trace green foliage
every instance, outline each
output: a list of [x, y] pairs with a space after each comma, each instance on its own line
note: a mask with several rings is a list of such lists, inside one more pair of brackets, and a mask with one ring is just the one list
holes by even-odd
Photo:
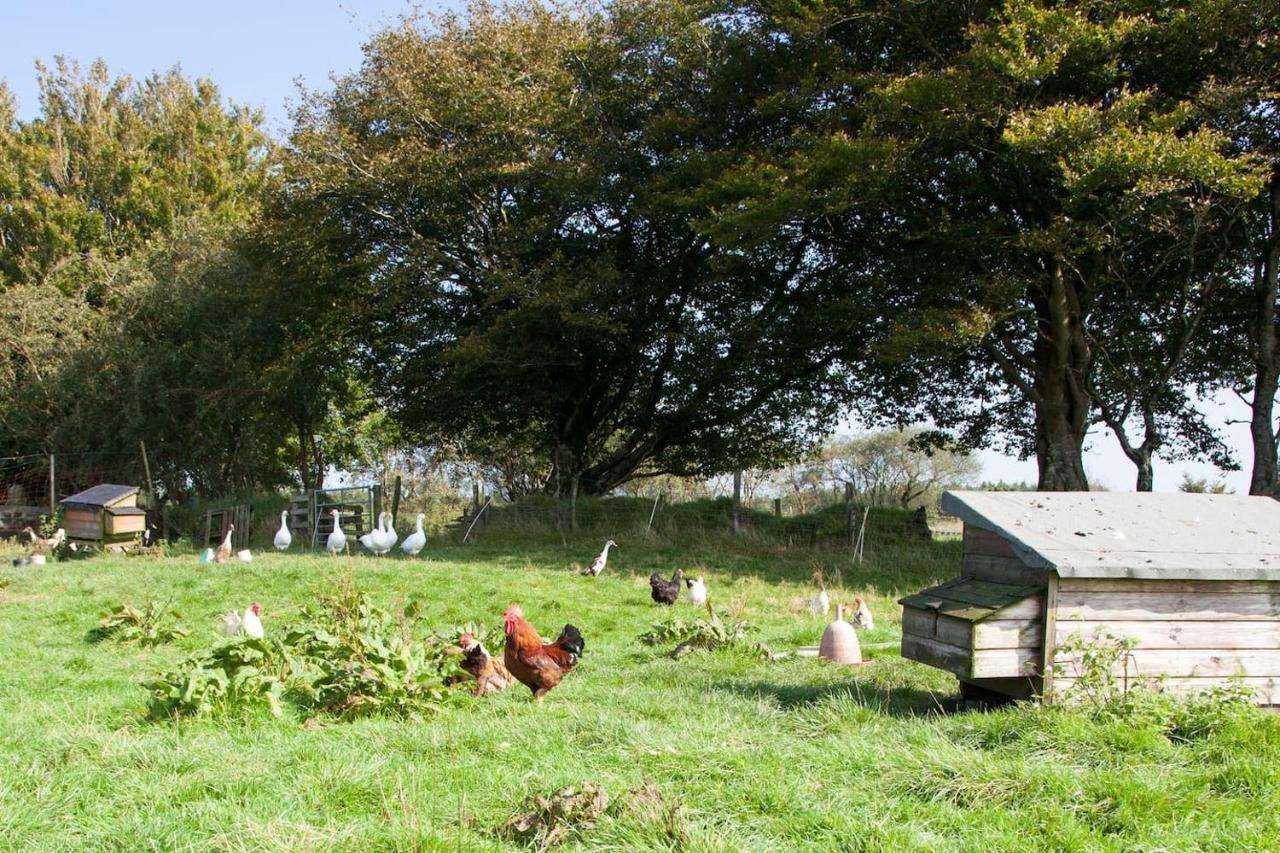
[[104, 613], [98, 625], [88, 633], [88, 640], [95, 643], [110, 640], [117, 643], [132, 643], [145, 647], [152, 647], [175, 641], [188, 635], [185, 630], [172, 622], [181, 616], [167, 604], [149, 601], [140, 609], [127, 604], [121, 604]]
[[757, 643], [750, 643], [747, 638], [754, 628], [748, 621], [737, 619], [727, 623], [722, 620], [708, 601], [705, 606], [707, 618], [695, 617], [688, 620], [677, 614], [673, 614], [664, 621], [654, 624], [650, 631], [640, 635], [640, 640], [651, 645], [676, 643], [669, 656], [678, 660], [694, 650], [710, 651], [750, 649], [767, 657], [773, 656], [769, 649]]
[[1090, 638], [1078, 633], [1057, 644], [1055, 655], [1068, 659], [1066, 663], [1054, 664], [1055, 674], [1067, 675], [1076, 680], [1067, 699], [1089, 705], [1094, 711], [1107, 713], [1125, 711], [1135, 699], [1133, 693], [1150, 690], [1153, 680], [1139, 677], [1134, 666], [1132, 652], [1138, 641], [1131, 637], [1117, 637], [1099, 628]]
[[271, 641], [244, 636], [219, 643], [210, 650], [191, 656], [176, 669], [160, 675], [145, 684], [151, 696], [149, 709], [152, 718], [196, 717], [215, 712], [266, 706], [274, 716], [280, 716], [288, 662], [284, 650]]

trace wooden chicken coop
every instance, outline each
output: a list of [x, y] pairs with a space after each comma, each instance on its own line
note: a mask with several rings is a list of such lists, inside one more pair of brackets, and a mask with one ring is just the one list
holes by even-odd
[[1164, 691], [1186, 695], [1235, 683], [1250, 689], [1259, 705], [1280, 705], [1280, 503], [1269, 498], [1228, 495], [1129, 493], [947, 492], [940, 506], [964, 522], [962, 575], [958, 578], [904, 598], [902, 656], [955, 673], [966, 696], [988, 691], [1018, 698], [1067, 696], [1077, 679], [1076, 662], [1060, 648], [1077, 634], [1090, 642], [1104, 634], [1133, 640], [1136, 645], [1114, 673], [1118, 678], [1150, 678]]
[[63, 511], [62, 526], [70, 540], [96, 544], [115, 544], [135, 541], [143, 533], [146, 523], [146, 511], [137, 506], [139, 487], [111, 484], [100, 484], [61, 500]]

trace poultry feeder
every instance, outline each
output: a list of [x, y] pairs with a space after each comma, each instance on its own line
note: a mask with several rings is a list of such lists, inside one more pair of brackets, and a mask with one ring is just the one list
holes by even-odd
[[824, 632], [819, 649], [818, 656], [823, 659], [845, 664], [857, 664], [862, 662], [861, 653], [856, 631], [853, 626], [844, 620], [843, 614], [844, 606], [840, 603], [837, 607], [836, 619], [828, 625]]

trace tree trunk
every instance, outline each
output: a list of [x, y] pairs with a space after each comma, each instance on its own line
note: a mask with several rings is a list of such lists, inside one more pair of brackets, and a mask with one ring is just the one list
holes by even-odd
[[1273, 175], [1269, 190], [1269, 213], [1268, 232], [1255, 265], [1254, 281], [1255, 309], [1253, 328], [1254, 385], [1250, 429], [1253, 449], [1250, 494], [1280, 498], [1277, 465], [1277, 439], [1274, 411], [1275, 398], [1280, 382], [1280, 354], [1277, 350], [1276, 309], [1280, 268], [1280, 170]]
[[1038, 330], [1032, 356], [1034, 364], [1034, 385], [1036, 396], [1035, 443], [1039, 472], [1038, 489], [1044, 491], [1086, 491], [1089, 487], [1082, 460], [1083, 444], [1091, 418], [1092, 401], [1085, 382], [1090, 366], [1091, 353], [1083, 332], [1083, 319], [1078, 295], [1066, 280], [1062, 262], [1056, 259], [1051, 266], [1047, 291], [1035, 300]]

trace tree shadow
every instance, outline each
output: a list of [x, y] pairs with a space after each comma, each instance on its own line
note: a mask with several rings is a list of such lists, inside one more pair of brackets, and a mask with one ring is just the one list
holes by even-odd
[[942, 693], [916, 687], [884, 687], [865, 681], [856, 681], [815, 685], [789, 685], [756, 680], [744, 681], [719, 681], [708, 686], [708, 692], [725, 693], [742, 698], [768, 701], [785, 711], [794, 711], [817, 707], [831, 699], [844, 698], [890, 717], [903, 718], [923, 717], [952, 714], [963, 710], [962, 699], [958, 692]]

